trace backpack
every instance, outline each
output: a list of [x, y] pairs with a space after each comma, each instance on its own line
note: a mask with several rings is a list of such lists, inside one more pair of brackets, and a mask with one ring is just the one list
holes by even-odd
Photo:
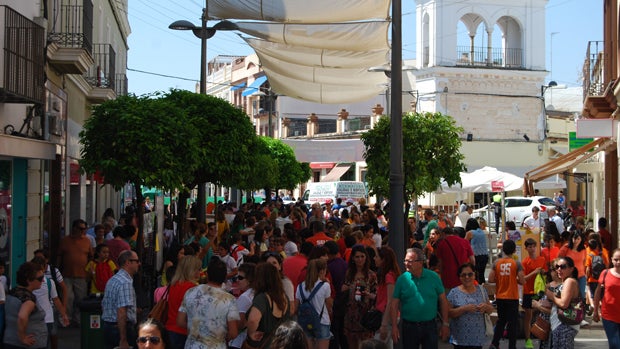
[[298, 309], [298, 322], [301, 327], [305, 330], [311, 333], [314, 333], [314, 329], [319, 327], [323, 312], [325, 306], [322, 307], [320, 314], [315, 310], [311, 302], [312, 299], [325, 282], [324, 280], [314, 287], [307, 299], [304, 293], [304, 289], [300, 283], [299, 289], [301, 298], [301, 303]]
[[590, 256], [592, 257], [591, 272], [592, 277], [598, 280], [599, 277], [602, 271], [606, 269], [606, 267], [603, 261], [603, 259], [601, 255], [602, 253], [597, 254], [599, 255], [595, 255], [591, 254]]
[[97, 289], [103, 292], [108, 281], [114, 274], [112, 269], [109, 264], [109, 260], [104, 260], [106, 261], [97, 263], [95, 270], [95, 278], [94, 282]]

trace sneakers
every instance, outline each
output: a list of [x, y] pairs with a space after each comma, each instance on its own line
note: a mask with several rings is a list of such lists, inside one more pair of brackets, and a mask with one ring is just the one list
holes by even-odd
[[583, 327], [588, 326], [590, 325], [589, 321], [588, 323], [585, 319], [581, 321], [580, 326]]
[[533, 349], [533, 345], [532, 340], [528, 338], [525, 342], [525, 348], [528, 349]]

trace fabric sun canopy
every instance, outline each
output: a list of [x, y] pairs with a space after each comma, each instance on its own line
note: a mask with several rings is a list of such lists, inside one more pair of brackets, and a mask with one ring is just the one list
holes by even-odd
[[231, 87], [230, 90], [231, 91], [235, 91], [242, 88], [246, 86], [246, 82], [241, 82], [243, 83], [240, 83]]
[[522, 188], [523, 182], [522, 178], [507, 172], [500, 171], [495, 168], [487, 166], [470, 173], [461, 173], [461, 181], [462, 185], [457, 184], [451, 187], [446, 184], [448, 183], [442, 183], [441, 191], [445, 193], [474, 192], [493, 192], [492, 183], [500, 180], [503, 184], [505, 192], [506, 191], [518, 190]]
[[260, 89], [261, 85], [267, 81], [267, 76], [264, 76], [264, 75], [257, 78], [243, 91], [242, 96], [245, 97], [251, 95], [260, 91]]
[[343, 175], [350, 169], [351, 165], [347, 164], [339, 164], [335, 167], [321, 180], [322, 182], [339, 181], [342, 176]]
[[220, 0], [208, 0], [208, 14], [210, 18], [221, 19], [247, 19], [286, 22], [318, 23], [361, 20], [368, 19], [370, 14], [382, 19], [388, 18], [390, 1], [386, 0], [341, 0], [337, 1], [329, 0], [289, 0], [285, 1], [247, 0], [242, 1]]

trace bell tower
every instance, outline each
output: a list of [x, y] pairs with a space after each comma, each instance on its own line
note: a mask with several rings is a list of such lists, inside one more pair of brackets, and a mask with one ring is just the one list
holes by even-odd
[[545, 136], [545, 116], [542, 97], [540, 93], [547, 72], [545, 68], [545, 6], [549, 0], [416, 0], [417, 52], [415, 76], [419, 99], [418, 111], [440, 112], [453, 116], [459, 125], [465, 129], [463, 140], [523, 142], [526, 134], [531, 141], [542, 141]]

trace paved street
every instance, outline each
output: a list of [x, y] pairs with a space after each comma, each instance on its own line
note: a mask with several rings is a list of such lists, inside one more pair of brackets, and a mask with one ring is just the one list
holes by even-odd
[[[608, 347], [607, 340], [601, 323], [593, 323], [588, 327], [580, 329], [576, 339], [575, 348], [602, 349], [607, 349]], [[64, 328], [59, 330], [59, 349], [76, 349], [80, 347], [80, 331], [76, 328]], [[524, 340], [520, 339], [517, 343], [517, 349], [524, 349]], [[440, 343], [439, 348], [444, 349], [452, 348], [452, 346], [447, 343]], [[506, 349], [508, 346], [507, 340], [503, 340], [500, 344], [500, 349]], [[534, 341], [534, 347], [538, 349], [538, 341]], [[81, 348], [84, 349], [95, 349], [93, 348]]]

